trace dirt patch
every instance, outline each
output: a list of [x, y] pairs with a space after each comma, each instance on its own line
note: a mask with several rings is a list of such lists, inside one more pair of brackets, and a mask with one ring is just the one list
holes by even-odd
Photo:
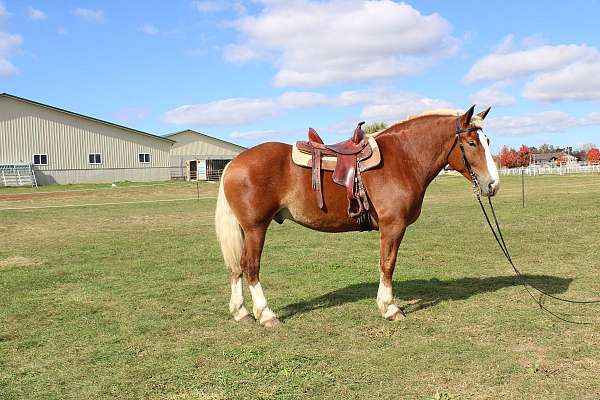
[[83, 197], [98, 194], [91, 191], [79, 191], [75, 193], [67, 191], [58, 191], [56, 192], [40, 192], [24, 193], [4, 194], [0, 194], [0, 201], [10, 201], [23, 200], [42, 199], [53, 198], [76, 197]]
[[25, 257], [19, 256], [12, 256], [7, 258], [0, 260], [0, 268], [11, 267], [24, 267], [37, 266], [41, 265], [41, 262], [37, 260]]

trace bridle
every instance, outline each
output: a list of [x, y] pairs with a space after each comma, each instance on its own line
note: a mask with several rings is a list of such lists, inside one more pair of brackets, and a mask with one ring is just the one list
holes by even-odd
[[529, 295], [540, 308], [559, 320], [570, 323], [590, 325], [590, 322], [582, 322], [570, 320], [562, 317], [550, 310], [543, 304], [542, 297], [539, 299], [534, 296], [530, 288], [534, 289], [541, 294], [560, 301], [573, 304], [599, 304], [600, 300], [573, 300], [564, 298], [550, 294], [531, 283], [526, 281], [524, 276], [515, 265], [510, 254], [502, 234], [492, 201], [490, 196], [487, 197], [488, 201], [495, 225], [495, 229], [491, 222], [489, 215], [481, 200], [481, 188], [476, 175], [466, 155], [465, 149], [460, 137], [461, 133], [477, 131], [482, 128], [474, 127], [461, 128], [459, 116], [456, 121], [455, 140], [448, 154], [448, 158], [458, 143], [461, 153], [463, 162], [467, 171], [472, 178], [473, 190], [488, 225], [494, 237], [505, 257], [511, 266], [519, 282], [526, 290]]
[[448, 154], [449, 155], [453, 151], [457, 144], [458, 144], [461, 151], [462, 159], [466, 169], [472, 179], [473, 189], [475, 194], [479, 197], [481, 192], [481, 188], [476, 174], [467, 158], [464, 146], [459, 136], [463, 133], [468, 133], [477, 131], [482, 128], [468, 126], [467, 128], [461, 128], [460, 123], [460, 117], [456, 119], [455, 139], [453, 144]]

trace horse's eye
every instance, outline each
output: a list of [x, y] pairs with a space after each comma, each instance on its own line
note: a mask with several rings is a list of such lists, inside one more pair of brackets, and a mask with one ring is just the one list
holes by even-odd
[[487, 138], [487, 143], [489, 147], [490, 144], [491, 143], [489, 138]]
[[470, 141], [472, 140], [468, 141], [468, 144], [473, 147], [476, 147], [477, 145], [478, 144], [474, 141]]

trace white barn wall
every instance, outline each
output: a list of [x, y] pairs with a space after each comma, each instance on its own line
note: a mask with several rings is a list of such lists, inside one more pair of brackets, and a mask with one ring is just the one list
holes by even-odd
[[[125, 128], [91, 119], [5, 96], [0, 96], [0, 163], [32, 162], [32, 154], [48, 154], [48, 166], [35, 166], [36, 174], [41, 184], [48, 183], [97, 183], [129, 180], [134, 181], [170, 180], [169, 155], [173, 142], [168, 140]], [[100, 165], [88, 164], [88, 153], [102, 153], [102, 161]], [[147, 164], [139, 163], [138, 153], [151, 153], [151, 162]]]

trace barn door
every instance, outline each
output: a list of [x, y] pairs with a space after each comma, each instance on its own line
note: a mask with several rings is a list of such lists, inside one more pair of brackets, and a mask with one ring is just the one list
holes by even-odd
[[207, 180], [207, 164], [206, 160], [197, 160], [197, 179], [200, 180]]
[[193, 181], [197, 180], [197, 161], [195, 160], [191, 160], [187, 163], [189, 163], [188, 178], [189, 180]]

